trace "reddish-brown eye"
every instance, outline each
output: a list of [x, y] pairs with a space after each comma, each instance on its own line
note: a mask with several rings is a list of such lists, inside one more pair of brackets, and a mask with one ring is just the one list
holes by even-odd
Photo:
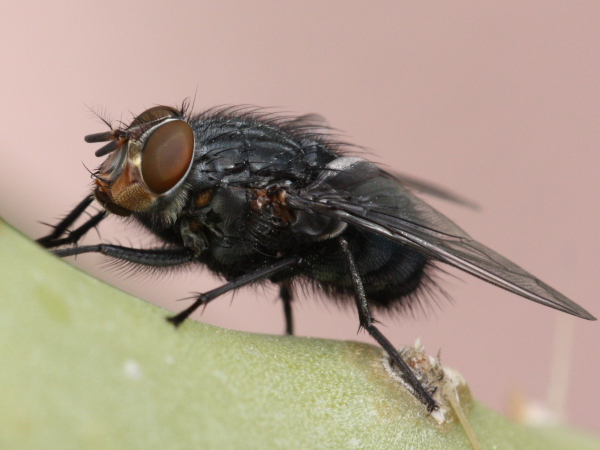
[[165, 123], [157, 127], [147, 139], [142, 150], [141, 172], [146, 185], [153, 193], [162, 194], [173, 188], [186, 174], [193, 160], [194, 146], [194, 134], [189, 124], [181, 120], [174, 120]]
[[155, 122], [169, 117], [174, 117], [178, 115], [177, 111], [172, 108], [165, 106], [159, 105], [146, 110], [136, 117], [129, 126], [128, 128], [131, 128], [147, 123]]

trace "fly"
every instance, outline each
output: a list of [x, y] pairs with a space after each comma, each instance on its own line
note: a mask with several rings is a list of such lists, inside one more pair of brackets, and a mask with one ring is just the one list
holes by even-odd
[[[436, 402], [375, 323], [373, 310], [397, 312], [411, 308], [431, 282], [431, 274], [438, 263], [445, 263], [530, 300], [588, 320], [596, 320], [590, 313], [528, 272], [472, 238], [458, 226], [414, 195], [412, 189], [459, 203], [466, 203], [462, 198], [428, 183], [386, 172], [364, 158], [347, 155], [344, 145], [332, 138], [320, 116], [312, 114], [295, 118], [283, 118], [242, 108], [213, 109], [199, 114], [191, 113], [186, 102], [179, 109], [160, 105], [146, 110], [128, 125], [84, 137], [87, 143], [107, 142], [95, 154], [106, 158], [94, 174], [94, 189], [39, 243], [61, 257], [97, 252], [127, 264], [160, 268], [202, 265], [227, 281], [223, 286], [200, 295], [188, 308], [167, 320], [179, 327], [195, 310], [223, 294], [250, 284], [270, 282], [278, 286], [284, 310], [287, 334], [293, 334], [292, 304], [297, 286], [307, 285], [336, 300], [356, 302], [360, 326], [378, 342], [403, 373], [414, 394], [431, 411], [437, 408]], [[109, 215], [131, 218], [153, 233], [164, 244], [159, 248], [143, 249], [104, 244], [77, 246], [77, 241]], [[68, 230], [95, 199], [103, 209], [74, 230]]]

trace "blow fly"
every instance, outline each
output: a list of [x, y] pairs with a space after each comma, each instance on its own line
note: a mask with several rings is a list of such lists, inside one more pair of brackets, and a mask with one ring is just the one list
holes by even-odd
[[[269, 282], [278, 286], [286, 321], [286, 333], [293, 334], [292, 306], [295, 288], [307, 286], [339, 301], [355, 301], [361, 326], [382, 346], [412, 388], [414, 395], [431, 411], [437, 407], [431, 393], [420, 382], [388, 339], [379, 330], [372, 311], [401, 311], [415, 305], [421, 292], [428, 288], [436, 264], [445, 263], [530, 300], [588, 320], [596, 320], [590, 313], [517, 265], [472, 238], [467, 233], [413, 194], [414, 190], [462, 203], [462, 198], [430, 184], [385, 171], [366, 159], [350, 155], [346, 145], [334, 139], [320, 116], [281, 117], [246, 108], [219, 108], [194, 115], [186, 102], [180, 107], [155, 106], [139, 114], [131, 123], [84, 137], [87, 143], [108, 142], [94, 154], [106, 158], [93, 174], [93, 192], [86, 195], [82, 202], [38, 242], [61, 257], [96, 252], [125, 263], [156, 268], [201, 264], [227, 281], [223, 286], [199, 295], [188, 308], [167, 320], [178, 326], [199, 307], [228, 292], [250, 284]], [[79, 239], [109, 215], [126, 217], [142, 225], [163, 243], [159, 248], [144, 249], [105, 244], [77, 246]], [[95, 199], [103, 208], [77, 228], [69, 229]]]

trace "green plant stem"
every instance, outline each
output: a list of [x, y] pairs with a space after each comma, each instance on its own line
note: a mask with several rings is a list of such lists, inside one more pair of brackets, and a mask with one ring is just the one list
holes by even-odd
[[[53, 256], [0, 220], [0, 448], [15, 449], [347, 449], [469, 449], [468, 439], [456, 419], [440, 426], [412, 396], [383, 370], [381, 349], [361, 343], [241, 333], [188, 320], [179, 330], [164, 321], [168, 312], [133, 297], [91, 277]], [[567, 430], [550, 432], [515, 424], [463, 394], [467, 416], [483, 449], [600, 449], [599, 441]]]

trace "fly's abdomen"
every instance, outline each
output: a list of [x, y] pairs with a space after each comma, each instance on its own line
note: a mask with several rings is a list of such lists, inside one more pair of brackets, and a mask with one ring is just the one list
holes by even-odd
[[[411, 249], [381, 236], [362, 232], [357, 232], [353, 229], [349, 229], [344, 235], [348, 242], [355, 259], [369, 302], [376, 308], [384, 310], [401, 310], [409, 305], [403, 300], [418, 292], [429, 279], [427, 275], [428, 269], [431, 264], [426, 257]], [[327, 294], [339, 299], [353, 300], [354, 292], [346, 261], [335, 240], [327, 243], [326, 249], [321, 252], [322, 259], [311, 266], [309, 277], [314, 278]]]

